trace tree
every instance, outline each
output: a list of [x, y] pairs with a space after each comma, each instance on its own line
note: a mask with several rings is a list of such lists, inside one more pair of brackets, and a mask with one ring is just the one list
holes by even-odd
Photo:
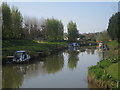
[[0, 5], [0, 41], [2, 38], [2, 9]]
[[119, 12], [113, 15], [112, 16], [109, 20], [108, 30], [107, 28], [108, 33], [113, 40], [119, 40], [120, 43], [120, 31], [119, 33], [120, 29], [120, 12]]
[[52, 18], [53, 19], [47, 19], [45, 23], [45, 30], [44, 28], [45, 32], [45, 35], [46, 39], [50, 41], [54, 41], [63, 40], [63, 31], [64, 31], [62, 22], [56, 19]]
[[76, 23], [75, 23], [72, 21], [70, 21], [67, 26], [68, 30], [68, 40], [71, 41], [76, 41], [76, 40], [78, 37], [78, 32]]
[[101, 32], [97, 37], [97, 40], [100, 41], [101, 41], [105, 42], [110, 40], [110, 36], [109, 36], [107, 31], [105, 31]]
[[13, 7], [12, 10], [12, 31], [13, 39], [20, 39], [21, 38], [22, 30], [22, 20], [23, 20], [22, 16], [20, 12], [17, 8]]
[[79, 38], [81, 39], [85, 39], [85, 35], [81, 34], [79, 34]]
[[3, 2], [2, 5], [2, 22], [3, 20], [2, 25], [2, 34], [3, 38], [2, 36], [3, 39], [8, 39], [12, 37], [12, 33], [11, 24], [11, 12], [10, 7], [6, 4], [8, 3]]
[[33, 17], [33, 18], [26, 16], [24, 18], [24, 25], [22, 33], [22, 36], [26, 39], [35, 39], [40, 40], [44, 38], [44, 34], [43, 29], [44, 31], [43, 27], [45, 23], [45, 20], [43, 19], [38, 20], [37, 18]]

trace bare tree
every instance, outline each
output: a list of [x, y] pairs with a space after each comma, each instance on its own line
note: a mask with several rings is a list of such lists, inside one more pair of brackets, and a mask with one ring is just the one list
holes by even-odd
[[24, 23], [23, 27], [24, 25], [23, 29], [24, 27], [23, 32], [23, 36], [27, 39], [38, 39], [38, 40], [42, 39], [43, 35], [42, 32], [43, 28], [42, 30], [42, 25], [44, 25], [45, 21], [42, 17], [42, 19], [38, 19], [34, 17], [30, 17], [26, 16], [24, 18]]

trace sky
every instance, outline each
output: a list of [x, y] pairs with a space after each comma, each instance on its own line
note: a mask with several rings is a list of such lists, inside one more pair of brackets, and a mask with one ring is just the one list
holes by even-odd
[[27, 16], [39, 18], [39, 19], [44, 18], [50, 18], [55, 17], [53, 18], [61, 20], [64, 25], [64, 29], [66, 33], [67, 31], [67, 26], [68, 22], [72, 20], [74, 23], [75, 21], [77, 25], [77, 29], [78, 29], [80, 33], [87, 33], [92, 32], [90, 33], [99, 32], [107, 29], [108, 25], [109, 19], [112, 15], [118, 11], [118, 3], [116, 2], [9, 2], [7, 3], [11, 6], [17, 6], [20, 11], [21, 12], [23, 16]]

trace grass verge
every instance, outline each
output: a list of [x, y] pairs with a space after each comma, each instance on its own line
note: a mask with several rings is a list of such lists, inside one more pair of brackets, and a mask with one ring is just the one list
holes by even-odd
[[[111, 41], [113, 42], [108, 42], [107, 45], [109, 46], [110, 50], [108, 52], [109, 56], [112, 56], [106, 59], [104, 59], [97, 63], [98, 64], [90, 67], [89, 66], [88, 77], [88, 81], [93, 83], [97, 85], [98, 87], [105, 88], [120, 88], [120, 78], [118, 74], [120, 71], [118, 68], [118, 67], [120, 63], [120, 58], [117, 53], [115, 53], [119, 48], [118, 47], [118, 43], [115, 41]], [[110, 52], [114, 52], [115, 54], [116, 55], [111, 55]]]
[[14, 53], [14, 51], [21, 50], [23, 50], [34, 53], [34, 52], [43, 51], [48, 52], [46, 51], [52, 50], [59, 47], [64, 47], [68, 44], [65, 42], [43, 42], [31, 40], [3, 40], [2, 42], [2, 46], [3, 56], [10, 55]]

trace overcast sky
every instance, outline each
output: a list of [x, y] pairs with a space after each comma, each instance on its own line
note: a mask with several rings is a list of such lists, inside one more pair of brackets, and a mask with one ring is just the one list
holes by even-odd
[[116, 2], [9, 2], [8, 4], [11, 6], [17, 6], [21, 12], [23, 16], [29, 16], [39, 18], [51, 18], [53, 17], [62, 21], [64, 25], [65, 33], [67, 30], [67, 26], [68, 22], [72, 20], [72, 21], [76, 22], [79, 32], [84, 33], [95, 32], [99, 32], [105, 30], [107, 28], [109, 19], [112, 15], [118, 11], [118, 3]]

